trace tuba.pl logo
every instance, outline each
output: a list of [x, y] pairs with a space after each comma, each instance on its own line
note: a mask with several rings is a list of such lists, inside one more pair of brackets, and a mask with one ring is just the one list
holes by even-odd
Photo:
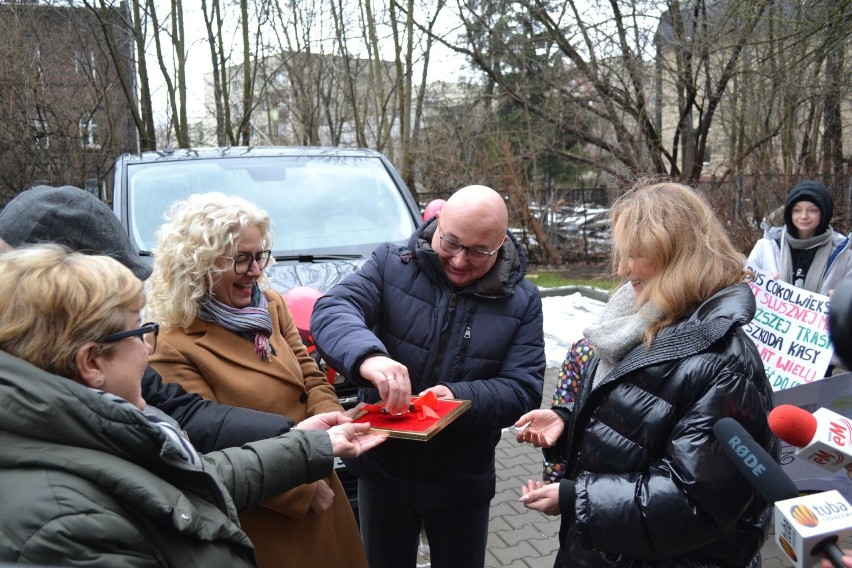
[[809, 527], [813, 527], [817, 526], [819, 522], [818, 517], [810, 508], [803, 504], [799, 504], [791, 507], [790, 512], [793, 519], [802, 526]]
[[789, 541], [784, 537], [780, 536], [778, 540], [779, 544], [783, 551], [787, 554], [789, 558], [796, 562], [798, 561], [798, 558], [793, 547]]

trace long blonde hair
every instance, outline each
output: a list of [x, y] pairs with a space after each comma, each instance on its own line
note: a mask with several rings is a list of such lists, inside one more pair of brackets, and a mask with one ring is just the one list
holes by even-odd
[[[151, 319], [158, 322], [164, 331], [177, 327], [186, 327], [196, 318], [198, 302], [208, 297], [213, 287], [223, 273], [233, 269], [230, 264], [224, 267], [216, 262], [223, 257], [232, 257], [236, 254], [237, 242], [246, 229], [253, 226], [259, 227], [263, 249], [271, 249], [270, 218], [265, 211], [240, 197], [215, 192], [203, 194], [194, 194], [184, 200], [174, 203], [166, 214], [166, 220], [157, 233], [157, 242], [153, 250], [154, 259], [153, 272], [147, 283], [149, 300], [148, 309]], [[268, 286], [268, 279], [263, 274], [257, 282], [261, 288]]]
[[[72, 252], [60, 245], [45, 244], [22, 247], [0, 255], [0, 340], [0, 349], [49, 372], [71, 379], [77, 379], [76, 353], [86, 343], [125, 329], [129, 311], [140, 311], [144, 304], [143, 284], [130, 270], [112, 258]], [[114, 349], [115, 343], [99, 343], [99, 349], [108, 358]]]
[[656, 270], [654, 277], [645, 282], [643, 290], [636, 299], [637, 307], [651, 301], [662, 313], [662, 317], [651, 323], [644, 336], [648, 344], [661, 329], [689, 315], [708, 298], [724, 288], [747, 279], [749, 274], [744, 270], [745, 257], [734, 248], [724, 228], [703, 196], [696, 191], [682, 184], [668, 181], [656, 182], [642, 179], [614, 203], [611, 212], [613, 244], [612, 267], [616, 273], [619, 265], [627, 256], [642, 256], [652, 262]]

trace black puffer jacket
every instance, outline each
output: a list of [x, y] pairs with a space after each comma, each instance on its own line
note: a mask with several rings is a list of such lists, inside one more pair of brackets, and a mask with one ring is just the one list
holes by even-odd
[[[723, 452], [713, 434], [713, 426], [721, 417], [732, 416], [777, 460], [777, 441], [768, 428], [767, 415], [772, 407], [772, 392], [756, 347], [740, 328], [755, 315], [755, 300], [747, 284], [740, 284], [724, 289], [706, 301], [692, 316], [659, 332], [648, 351], [643, 344], [636, 348], [597, 386], [585, 380], [563, 439], [557, 445], [568, 459], [567, 478], [573, 480], [576, 498], [570, 510], [562, 510], [561, 547], [557, 565], [567, 567], [746, 567], [759, 565], [759, 552], [768, 528], [771, 510]], [[560, 505], [565, 506], [562, 497], [565, 488], [560, 486]], [[559, 452], [547, 452], [554, 458]]]

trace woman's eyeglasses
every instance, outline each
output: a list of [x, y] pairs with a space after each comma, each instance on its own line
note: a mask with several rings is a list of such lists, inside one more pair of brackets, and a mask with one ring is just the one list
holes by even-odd
[[265, 269], [269, 262], [271, 257], [271, 250], [265, 250], [253, 255], [248, 253], [242, 253], [235, 256], [233, 265], [235, 273], [240, 275], [245, 274], [250, 270], [253, 262], [257, 262], [259, 267], [261, 270]]
[[151, 347], [151, 354], [156, 350], [158, 331], [159, 333], [159, 323], [149, 322], [144, 324], [139, 328], [113, 333], [101, 338], [100, 341], [106, 343], [119, 341], [131, 337], [137, 337]]

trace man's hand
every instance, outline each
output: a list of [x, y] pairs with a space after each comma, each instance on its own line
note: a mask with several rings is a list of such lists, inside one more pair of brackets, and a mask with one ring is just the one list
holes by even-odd
[[537, 510], [548, 515], [556, 516], [560, 514], [559, 505], [559, 483], [544, 484], [540, 481], [534, 481], [529, 479], [526, 486], [522, 486], [522, 494], [519, 500], [523, 503], [526, 508]]
[[353, 419], [357, 417], [360, 412], [367, 404], [364, 402], [359, 402], [353, 407], [345, 411], [344, 410], [344, 415]]
[[327, 511], [332, 505], [334, 496], [334, 493], [325, 480], [319, 480], [316, 484], [316, 491], [309, 509], [310, 513], [315, 516]]
[[424, 390], [417, 395], [420, 396], [424, 396], [430, 392], [434, 392], [435, 396], [439, 399], [453, 399], [454, 395], [451, 390], [447, 387], [443, 385], [437, 385]]
[[334, 411], [315, 415], [300, 422], [294, 426], [295, 429], [306, 430], [327, 430], [332, 427], [338, 425], [352, 422], [352, 418], [348, 415], [339, 411]]
[[407, 368], [403, 365], [388, 357], [382, 356], [373, 356], [364, 360], [359, 367], [359, 372], [361, 376], [375, 385], [379, 392], [380, 397], [385, 401], [385, 406], [390, 414], [395, 414], [407, 412], [409, 408], [411, 395], [411, 386]]
[[369, 423], [349, 423], [335, 426], [331, 428], [327, 431], [332, 442], [333, 455], [337, 457], [354, 458], [384, 442], [387, 437], [385, 434], [369, 434], [370, 427]]
[[516, 441], [530, 443], [534, 446], [547, 448], [552, 446], [556, 442], [563, 431], [565, 425], [561, 417], [553, 410], [546, 409], [542, 410], [534, 410], [523, 415], [514, 425], [517, 430], [516, 435]]

